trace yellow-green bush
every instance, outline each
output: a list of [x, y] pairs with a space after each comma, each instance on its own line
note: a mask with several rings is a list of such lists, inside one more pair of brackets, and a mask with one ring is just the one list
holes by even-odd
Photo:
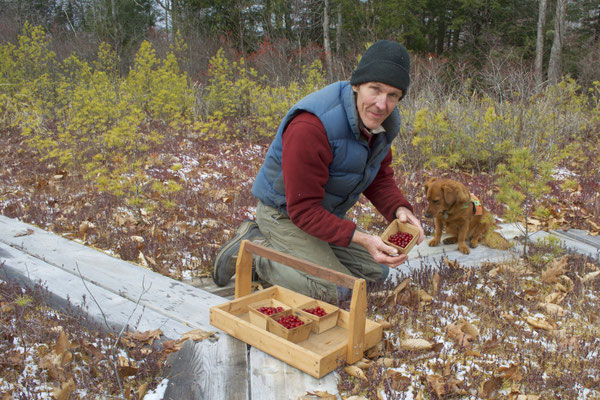
[[210, 65], [208, 86], [204, 89], [206, 93], [202, 99], [208, 114], [203, 118], [200, 128], [204, 131], [206, 138], [224, 138], [230, 136], [244, 136], [248, 138], [268, 137], [274, 135], [281, 120], [290, 107], [303, 97], [315, 90], [322, 88], [325, 84], [325, 77], [320, 60], [303, 69], [304, 80], [300, 83], [294, 81], [287, 86], [274, 86], [265, 84], [265, 77], [259, 77], [254, 69], [246, 67], [244, 59], [235, 62], [231, 62], [225, 58], [222, 48], [211, 60]]
[[560, 158], [573, 152], [573, 148], [567, 145], [570, 139], [576, 139], [583, 132], [597, 125], [592, 118], [598, 107], [590, 104], [586, 95], [580, 93], [579, 88], [573, 80], [566, 79], [558, 85], [548, 88], [542, 94], [512, 101], [497, 102], [484, 95], [441, 99], [437, 102], [431, 102], [416, 111], [412, 120], [408, 122], [409, 126], [416, 135], [411, 143], [423, 154], [426, 167], [448, 168], [457, 166], [474, 168], [481, 170], [493, 171], [498, 163], [505, 161], [514, 149], [525, 148], [542, 159]]
[[[170, 54], [163, 60], [158, 59], [152, 46], [146, 42], [141, 45], [130, 74], [124, 79], [117, 75], [117, 61], [115, 53], [105, 44], [99, 46], [98, 61], [92, 66], [73, 55], [54, 66], [49, 74], [44, 66], [54, 63], [54, 54], [48, 50], [47, 40], [41, 29], [27, 25], [19, 40], [19, 46], [3, 46], [0, 51], [4, 57], [0, 64], [2, 83], [10, 83], [0, 95], [0, 107], [6, 108], [16, 116], [10, 121], [20, 128], [28, 144], [39, 153], [40, 159], [54, 159], [63, 167], [77, 174], [81, 173], [96, 184], [100, 190], [108, 191], [122, 198], [132, 205], [148, 207], [150, 203], [146, 201], [154, 191], [169, 204], [168, 196], [163, 195], [179, 190], [180, 186], [171, 181], [157, 182], [145, 173], [150, 148], [164, 140], [165, 135], [175, 135], [192, 125], [194, 98], [185, 74], [180, 72], [174, 56]], [[25, 67], [14, 74], [11, 69], [21, 65]]]

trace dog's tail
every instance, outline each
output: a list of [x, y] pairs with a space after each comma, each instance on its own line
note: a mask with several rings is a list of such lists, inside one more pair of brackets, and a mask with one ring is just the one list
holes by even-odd
[[492, 228], [488, 230], [488, 231], [482, 241], [483, 244], [491, 248], [503, 250], [507, 250], [512, 247], [511, 243], [506, 239], [498, 232]]

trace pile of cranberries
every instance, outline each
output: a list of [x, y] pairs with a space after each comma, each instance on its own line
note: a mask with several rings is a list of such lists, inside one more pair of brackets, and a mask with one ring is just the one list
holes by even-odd
[[393, 244], [402, 248], [405, 248], [413, 238], [413, 235], [407, 232], [397, 232], [389, 237], [387, 240]]
[[277, 322], [283, 326], [287, 329], [291, 329], [295, 328], [304, 324], [304, 322], [297, 317], [298, 316], [292, 314], [292, 315], [285, 316], [278, 319]]
[[306, 308], [302, 310], [304, 311], [317, 316], [320, 317], [327, 315], [327, 312], [322, 308], [318, 306], [317, 307], [311, 308]]
[[261, 307], [257, 309], [260, 312], [266, 315], [272, 315], [283, 311], [284, 310], [282, 307], [278, 306], [279, 307]]

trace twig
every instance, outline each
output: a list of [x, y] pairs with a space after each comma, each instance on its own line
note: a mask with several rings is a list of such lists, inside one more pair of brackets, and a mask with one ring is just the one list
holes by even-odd
[[[121, 328], [110, 350], [113, 366], [114, 366], [115, 374], [121, 393], [124, 394], [124, 391], [121, 380], [119, 376], [118, 365], [118, 360], [116, 352], [117, 346], [131, 319], [137, 309], [144, 294], [146, 294], [150, 289], [152, 285], [147, 288], [145, 286], [145, 276], [142, 279], [142, 291], [139, 296], [132, 311], [129, 315], [126, 321]], [[85, 288], [100, 311], [108, 330], [112, 330], [112, 328], [108, 322], [106, 315], [102, 309], [102, 308], [88, 287], [79, 268], [78, 263], [76, 263], [77, 270]]]

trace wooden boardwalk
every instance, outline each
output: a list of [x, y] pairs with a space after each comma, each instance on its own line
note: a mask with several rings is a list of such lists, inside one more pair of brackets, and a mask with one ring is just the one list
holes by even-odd
[[[69, 301], [74, 305], [82, 305], [85, 295], [87, 311], [91, 318], [104, 323], [102, 312], [109, 323], [118, 328], [128, 324], [139, 323], [134, 328], [140, 331], [160, 328], [167, 338], [177, 339], [185, 332], [197, 328], [217, 332], [215, 338], [197, 342], [187, 341], [181, 351], [170, 355], [166, 378], [170, 380], [163, 399], [258, 400], [296, 400], [308, 392], [321, 391], [337, 394], [337, 377], [335, 371], [318, 380], [212, 327], [209, 322], [209, 307], [227, 302], [233, 294], [233, 283], [224, 288], [217, 288], [209, 280], [192, 285], [177, 281], [83, 245], [10, 218], [0, 216], [0, 279], [11, 278], [29, 285], [40, 282], [46, 285], [52, 294], [55, 307], [63, 307]], [[409, 261], [391, 276], [406, 272], [422, 263], [435, 262], [445, 256], [462, 264], [475, 266], [484, 261], [497, 261], [518, 257], [518, 246], [512, 251], [499, 251], [480, 246], [467, 256], [457, 253], [456, 245], [431, 248], [424, 242], [411, 251]], [[552, 235], [577, 252], [597, 257], [600, 250], [600, 238], [587, 235], [580, 230], [537, 232], [532, 239]], [[508, 239], [520, 233], [507, 224], [502, 231]], [[95, 300], [90, 301], [91, 294]]]

